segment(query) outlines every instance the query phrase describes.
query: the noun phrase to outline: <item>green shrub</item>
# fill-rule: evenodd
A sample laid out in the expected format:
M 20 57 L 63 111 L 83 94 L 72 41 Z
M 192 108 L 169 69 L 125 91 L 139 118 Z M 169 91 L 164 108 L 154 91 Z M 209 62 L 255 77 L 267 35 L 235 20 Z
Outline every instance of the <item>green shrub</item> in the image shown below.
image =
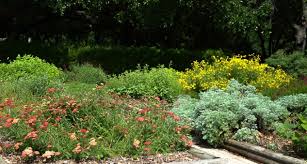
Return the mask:
M 277 124 L 275 128 L 277 133 L 281 136 L 285 138 L 290 139 L 292 140 L 293 146 L 294 149 L 297 154 L 303 157 L 307 157 L 306 155 L 307 153 L 307 136 L 305 135 L 307 132 L 307 94 L 299 94 L 295 95 L 292 95 L 281 97 L 275 101 L 277 103 L 287 108 L 292 114 L 284 123 L 281 123 Z
M 276 99 L 283 96 L 292 95 L 298 94 L 307 93 L 307 86 L 305 81 L 298 79 L 291 81 L 287 86 L 283 86 L 279 88 L 269 89 L 267 89 L 263 91 L 262 92 L 263 95 L 271 97 L 272 99 Z
M 306 136 L 307 130 L 307 116 L 300 115 L 299 118 L 298 131 L 297 131 L 295 136 L 291 138 L 294 144 L 295 150 L 298 154 L 304 157 L 307 157 L 307 134 Z
M 96 46 L 88 46 L 73 48 L 69 49 L 69 55 L 72 60 L 76 60 L 80 63 L 90 63 L 96 65 L 101 65 L 106 72 L 111 74 L 114 73 L 118 74 L 123 72 L 127 70 L 134 70 L 137 64 L 143 65 L 147 64 L 151 67 L 156 67 L 159 65 L 163 65 L 170 66 L 177 70 L 184 70 L 189 67 L 190 67 L 190 63 L 196 60 L 203 60 L 210 61 L 211 59 L 212 53 L 219 55 L 226 56 L 221 50 L 214 51 L 216 50 L 204 51 L 191 51 L 183 49 L 162 49 L 155 47 L 127 47 L 117 46 L 109 47 L 101 45 Z
M 3 63 L 0 63 L 0 75 L 3 76 L 6 74 L 7 70 L 5 69 L 7 69 L 7 65 Z M 2 77 L 1 76 L 0 81 L 3 81 L 4 79 L 4 77 Z
M 30 78 L 34 77 L 45 76 L 49 78 L 50 79 L 56 79 L 61 77 L 62 73 L 56 66 L 52 65 L 37 57 L 34 57 L 30 55 L 27 55 L 23 56 L 19 56 L 15 59 L 17 60 L 12 61 L 8 64 L 4 64 L 6 68 L 3 74 L 0 78 L 3 80 L 7 80 L 11 81 L 17 80 L 21 78 Z
M 26 55 L 22 57 L 18 56 L 15 61 L 12 61 L 8 64 L 0 64 L 1 69 L 0 72 L 2 76 L 0 77 L 0 81 L 2 93 L 2 95 L 11 96 L 16 96 L 25 100 L 30 99 L 34 96 L 43 96 L 46 92 L 48 88 L 61 85 L 62 79 L 62 72 L 58 68 L 51 64 L 47 63 L 43 60 L 39 59 L 38 57 L 34 57 L 30 55 Z
M 134 97 L 149 96 L 158 96 L 167 100 L 171 100 L 177 96 L 183 91 L 178 81 L 178 78 L 175 70 L 168 68 L 159 67 L 161 68 L 153 68 L 149 70 L 148 68 L 140 69 L 133 71 L 128 71 L 122 74 L 117 76 L 110 79 L 108 84 L 108 88 L 112 91 L 122 94 L 126 94 Z
M 273 123 L 284 119 L 288 114 L 286 108 L 277 103 L 271 101 L 269 97 L 266 97 L 256 93 L 256 87 L 243 85 L 232 79 L 226 90 L 213 89 L 200 93 L 198 101 L 188 109 L 186 108 L 187 104 L 181 104 L 173 110 L 180 116 L 181 112 L 176 112 L 183 110 L 191 110 L 187 113 L 193 112 L 192 123 L 195 129 L 203 133 L 203 138 L 210 144 L 215 146 L 221 144 L 226 140 L 230 138 L 240 130 L 237 136 L 244 130 L 241 128 L 246 128 L 251 130 L 266 131 L 273 129 Z M 246 138 L 254 138 L 251 136 L 246 136 Z
M 233 136 L 233 140 L 234 138 L 235 140 L 243 142 L 256 143 L 258 142 L 257 136 L 259 132 L 257 130 L 248 128 L 243 128 L 239 129 Z
M 297 120 L 293 121 L 293 119 L 291 122 L 287 121 L 284 123 L 280 123 L 276 125 L 276 130 L 278 134 L 288 139 L 291 139 L 293 144 L 294 151 L 299 155 L 306 158 L 307 156 L 307 134 L 306 136 L 307 130 L 307 116 L 305 115 L 299 115 Z
M 14 93 L 20 96 L 22 94 L 24 94 L 30 96 L 42 96 L 46 94 L 48 90 L 48 88 L 61 88 L 61 84 L 62 85 L 60 80 L 54 80 L 56 79 L 51 80 L 46 76 L 38 76 L 40 77 L 33 76 L 35 77 L 27 78 L 21 78 L 12 82 L 12 83 L 14 86 Z
M 293 52 L 292 54 L 288 54 L 282 50 L 280 50 L 278 51 L 270 57 L 266 59 L 266 63 L 267 63 L 272 66 L 277 67 L 281 67 L 282 69 L 295 76 L 307 76 L 307 58 L 304 54 L 303 52 Z
M 276 100 L 276 102 L 285 107 L 289 110 L 288 111 L 297 113 L 301 113 L 307 109 L 307 94 L 298 94 L 296 95 L 292 95 L 281 97 L 280 98 Z
M 66 80 L 69 81 L 75 81 L 83 83 L 92 84 L 106 83 L 107 77 L 105 73 L 104 73 L 102 69 L 93 67 L 93 66 L 89 64 L 85 64 L 83 65 L 74 65 L 71 67 L 71 71 L 67 72 L 66 73 Z
M 39 99 L 40 97 L 45 95 L 48 91 L 49 88 L 55 88 L 62 89 L 63 85 L 61 80 L 51 80 L 47 78 L 49 77 L 43 76 L 39 76 L 41 77 L 21 78 L 17 80 L 6 82 L 8 81 L 0 82 L 0 100 L 9 97 L 13 97 L 18 99 L 21 101 L 27 101 Z
M 184 95 L 180 95 L 176 101 L 174 102 L 173 106 L 172 111 L 178 115 L 182 118 L 187 120 L 191 122 L 194 114 L 192 108 L 193 110 L 197 101 L 198 100 L 190 97 L 191 96 Z

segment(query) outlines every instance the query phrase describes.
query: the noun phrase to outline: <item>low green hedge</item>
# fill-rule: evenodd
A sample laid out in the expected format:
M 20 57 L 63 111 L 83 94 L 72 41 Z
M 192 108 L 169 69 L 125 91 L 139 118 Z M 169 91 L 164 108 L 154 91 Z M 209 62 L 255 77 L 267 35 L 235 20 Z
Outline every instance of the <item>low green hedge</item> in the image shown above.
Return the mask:
M 189 67 L 192 62 L 196 60 L 205 60 L 210 61 L 212 56 L 225 56 L 225 54 L 220 50 L 192 51 L 184 49 L 162 49 L 155 47 L 132 47 L 116 46 L 94 45 L 86 45 L 78 43 L 59 43 L 57 44 L 53 43 L 33 41 L 30 43 L 23 41 L 5 41 L 0 43 L 0 62 L 8 62 L 15 59 L 19 53 L 20 55 L 27 54 L 32 54 L 38 57 L 65 69 L 72 63 L 76 63 L 81 64 L 88 63 L 99 66 L 109 74 L 115 73 L 117 74 L 122 73 L 127 70 L 134 70 L 138 64 L 143 65 L 147 64 L 151 67 L 155 67 L 159 65 L 171 66 L 173 68 L 181 71 Z
M 70 50 L 70 56 L 72 60 L 76 60 L 80 63 L 90 63 L 94 65 L 99 65 L 108 73 L 116 73 L 116 74 L 124 72 L 126 70 L 131 70 L 136 69 L 136 65 L 148 65 L 151 67 L 155 67 L 161 65 L 169 66 L 177 70 L 183 70 L 189 67 L 192 62 L 196 60 L 200 60 L 204 59 L 206 60 L 210 60 L 212 55 L 223 56 L 224 54 L 221 50 L 197 51 L 192 51 L 181 49 L 161 49 L 154 47 L 109 47 L 97 46 L 89 47 L 89 46 Z

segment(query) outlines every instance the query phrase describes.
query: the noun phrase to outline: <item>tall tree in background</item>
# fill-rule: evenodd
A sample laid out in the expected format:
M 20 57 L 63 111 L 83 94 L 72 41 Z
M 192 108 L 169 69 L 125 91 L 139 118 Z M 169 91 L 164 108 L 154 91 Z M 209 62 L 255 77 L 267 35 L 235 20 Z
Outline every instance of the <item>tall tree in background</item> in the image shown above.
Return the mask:
M 108 37 L 115 42 L 125 45 L 141 45 L 180 48 L 198 49 L 211 48 L 222 48 L 237 51 L 252 52 L 261 53 L 263 58 L 268 57 L 277 50 L 283 48 L 287 48 L 290 50 L 295 48 L 295 41 L 303 40 L 301 36 L 305 36 L 305 32 L 302 19 L 304 2 L 297 0 L 219 0 L 212 1 L 194 0 L 75 0 L 2 0 L 0 3 L 0 21 L 5 22 L 0 28 L 1 32 L 9 34 L 13 39 L 21 35 L 29 35 L 38 39 L 65 35 L 71 39 L 75 38 L 80 39 L 86 38 L 92 32 L 97 43 L 104 42 Z

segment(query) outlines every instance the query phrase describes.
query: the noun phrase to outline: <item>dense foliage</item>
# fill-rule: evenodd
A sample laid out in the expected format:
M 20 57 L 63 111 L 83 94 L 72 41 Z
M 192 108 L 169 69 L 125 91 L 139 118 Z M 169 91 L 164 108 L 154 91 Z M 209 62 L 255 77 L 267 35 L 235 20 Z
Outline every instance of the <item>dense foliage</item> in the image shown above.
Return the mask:
M 112 78 L 108 81 L 107 86 L 111 91 L 122 94 L 126 94 L 134 97 L 149 96 L 158 96 L 163 99 L 172 100 L 177 96 L 182 93 L 182 88 L 178 81 L 178 77 L 176 71 L 170 68 L 164 68 L 162 67 L 149 69 L 145 67 L 144 69 L 140 68 L 134 71 L 128 71 L 124 73 Z
M 284 96 L 275 101 L 284 106 L 290 111 L 291 111 L 291 117 L 287 118 L 287 120 L 283 123 L 277 123 L 275 128 L 278 134 L 288 139 L 291 139 L 293 143 L 294 149 L 296 153 L 303 157 L 307 157 L 306 155 L 307 153 L 307 138 L 305 134 L 306 134 L 307 130 L 307 104 L 306 99 L 307 95 L 305 94 L 298 94 L 296 95 Z
M 263 94 L 272 98 L 272 99 L 276 99 L 283 96 L 299 94 L 303 93 L 307 93 L 307 83 L 306 79 L 303 80 L 299 79 L 295 79 L 288 84 L 288 85 L 273 89 L 268 89 L 262 92 Z
M 198 100 L 194 100 L 195 103 L 191 104 L 190 98 L 185 99 L 179 99 L 177 106 L 172 110 L 176 113 L 183 117 L 189 117 L 192 115 L 191 119 L 193 126 L 203 134 L 203 139 L 212 145 L 218 145 L 222 143 L 233 136 L 237 137 L 242 136 L 241 140 L 248 140 L 244 138 L 251 137 L 242 135 L 242 134 L 255 134 L 254 131 L 267 131 L 273 129 L 273 124 L 277 121 L 285 119 L 289 113 L 286 108 L 278 103 L 274 102 L 269 98 L 256 93 L 256 88 L 250 85 L 246 86 L 241 84 L 234 80 L 233 79 L 225 90 L 211 89 L 205 92 L 201 92 Z M 182 113 L 183 110 L 189 110 L 189 112 Z
M 262 91 L 267 89 L 271 89 L 278 88 L 282 86 L 287 85 L 292 79 L 292 77 L 284 72 L 283 70 L 270 67 L 266 64 L 261 64 L 259 58 L 255 57 L 248 60 L 241 56 L 229 58 L 215 58 L 213 63 L 211 64 L 205 61 L 197 62 L 196 60 L 192 65 L 192 69 L 187 69 L 184 73 L 180 73 L 180 82 L 186 90 L 203 91 L 216 87 L 217 88 L 226 88 L 229 82 L 232 78 L 237 80 L 241 83 L 254 85 L 258 90 Z
M 266 63 L 267 63 L 272 66 L 277 67 L 279 67 L 291 74 L 297 77 L 307 76 L 307 58 L 304 54 L 303 52 L 299 52 L 299 51 L 289 54 L 283 51 L 284 50 L 280 50 L 278 51 L 270 57 L 266 59 Z
M 66 0 L 45 0 L 41 1 L 37 0 L 11 0 L 11 1 L 0 1 L 0 20 L 5 24 L 0 27 L 1 35 L 11 40 L 27 40 L 29 36 L 35 40 L 60 42 L 61 38 L 81 41 L 90 40 L 96 43 L 110 43 L 128 45 L 141 45 L 179 48 L 180 47 L 195 49 L 204 48 L 222 48 L 248 52 L 250 51 L 260 53 L 265 57 L 269 56 L 273 52 L 281 48 L 295 49 L 295 36 L 296 32 L 292 25 L 300 26 L 304 23 L 302 19 L 304 7 L 303 1 L 285 1 L 287 0 L 275 1 L 265 0 L 261 1 L 219 0 L 215 1 L 179 0 L 171 0 L 167 1 L 159 0 L 149 0 L 145 1 L 135 0 L 111 0 L 107 1 L 95 0 L 80 0 L 76 1 Z
M 8 64 L 1 64 L 2 69 L 1 70 L 1 80 L 9 81 L 10 80 L 17 80 L 21 78 L 29 78 L 34 77 L 45 76 L 48 78 L 53 79 L 58 78 L 60 77 L 62 73 L 61 72 L 58 68 L 51 64 L 47 63 L 43 60 L 37 57 L 34 57 L 30 55 L 26 55 L 24 56 L 19 56 L 15 59 L 17 60 L 12 61 Z
M 96 68 L 91 65 L 87 64 L 84 65 L 72 65 L 69 72 L 68 70 L 66 73 L 66 80 L 68 81 L 72 81 L 84 83 L 95 84 L 105 83 L 107 80 L 107 76 L 103 71 L 101 68 Z

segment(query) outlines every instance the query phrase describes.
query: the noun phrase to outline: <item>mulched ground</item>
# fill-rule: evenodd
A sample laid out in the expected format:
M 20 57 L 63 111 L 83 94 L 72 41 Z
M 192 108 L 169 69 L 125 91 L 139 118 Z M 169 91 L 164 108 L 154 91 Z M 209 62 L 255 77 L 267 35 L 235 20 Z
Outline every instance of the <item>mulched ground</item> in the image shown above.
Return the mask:
M 275 134 L 264 134 L 260 133 L 258 137 L 259 140 L 257 144 L 260 146 L 264 147 L 273 151 L 285 154 L 286 155 L 290 155 L 295 156 L 295 153 L 292 146 L 292 141 L 287 139 L 282 138 Z
M 56 164 L 104 164 L 157 164 L 175 162 L 190 161 L 199 160 L 198 158 L 187 152 L 175 152 L 177 153 L 172 153 L 164 155 L 160 154 L 149 156 L 145 156 L 138 158 L 129 158 L 121 157 L 104 160 L 99 161 L 95 160 L 84 160 L 80 161 L 70 160 L 63 160 L 48 162 L 41 160 L 32 161 L 27 163 L 33 163 L 37 164 L 41 163 Z M 1 154 L 2 159 L 7 163 L 12 164 L 19 164 L 26 163 L 26 162 L 22 161 L 21 157 L 19 156 L 13 155 L 9 155 Z M 1 162 L 0 160 L 0 164 L 2 164 Z
M 263 134 L 261 133 L 257 136 L 259 137 L 258 140 L 257 145 L 279 153 L 300 159 L 305 160 L 307 160 L 305 157 L 305 159 L 301 156 L 298 155 L 294 150 L 294 148 L 291 140 L 283 138 L 273 133 L 267 134 Z

